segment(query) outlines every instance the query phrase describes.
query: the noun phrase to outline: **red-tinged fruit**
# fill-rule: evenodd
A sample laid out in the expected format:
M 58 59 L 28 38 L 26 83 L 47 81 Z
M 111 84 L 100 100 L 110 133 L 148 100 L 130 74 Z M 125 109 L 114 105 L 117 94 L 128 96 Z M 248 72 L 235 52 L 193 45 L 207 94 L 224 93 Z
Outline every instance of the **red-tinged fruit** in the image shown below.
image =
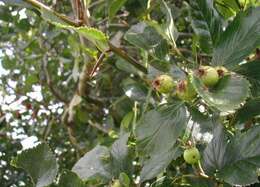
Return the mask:
M 175 87 L 176 85 L 174 81 L 171 76 L 167 75 L 162 75 L 158 76 L 153 80 L 152 85 L 155 90 L 161 93 L 162 93 L 166 94 L 171 92 Z
M 191 101 L 195 98 L 197 94 L 195 90 L 189 81 L 185 80 L 181 80 L 179 83 L 178 81 L 176 93 L 179 98 L 185 101 Z
M 218 71 L 217 72 L 220 79 L 221 78 L 229 74 L 229 72 L 225 67 L 221 66 L 218 66 L 214 68 Z
M 206 86 L 210 87 L 214 86 L 218 83 L 219 79 L 219 76 L 217 71 L 214 67 L 208 66 L 202 66 L 197 70 L 197 74 L 201 80 Z

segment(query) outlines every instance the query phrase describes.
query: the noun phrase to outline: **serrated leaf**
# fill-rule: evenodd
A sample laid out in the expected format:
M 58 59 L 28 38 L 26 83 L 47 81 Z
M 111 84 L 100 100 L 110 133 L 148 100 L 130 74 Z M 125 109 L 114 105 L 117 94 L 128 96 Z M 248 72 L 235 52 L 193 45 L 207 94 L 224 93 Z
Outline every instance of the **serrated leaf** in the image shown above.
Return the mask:
M 256 60 L 252 61 L 249 62 L 245 63 L 244 63 L 236 68 L 234 71 L 242 75 L 243 75 L 248 78 L 248 79 L 251 83 L 252 87 L 251 88 L 253 96 L 257 97 L 260 96 L 260 73 L 259 75 L 260 67 L 260 60 Z
M 76 173 L 81 179 L 86 180 L 90 178 L 96 177 L 100 177 L 106 179 L 110 179 L 112 176 L 108 169 L 109 168 L 109 164 L 103 162 L 103 158 L 109 157 L 109 151 L 107 147 L 97 145 L 94 149 L 93 149 L 84 155 L 81 159 L 77 161 L 77 163 L 73 166 L 72 171 Z
M 191 20 L 192 18 L 191 24 L 195 34 L 199 36 L 200 46 L 204 52 L 210 53 L 211 52 L 213 47 L 216 46 L 217 42 L 219 41 L 220 35 L 222 32 L 222 20 L 218 13 L 215 9 L 213 5 L 213 0 L 191 0 L 190 3 L 191 8 L 192 6 L 191 15 Z
M 256 172 L 260 165 L 260 126 L 256 126 L 243 133 L 238 133 L 228 141 L 225 132 L 221 126 L 218 126 L 214 134 L 214 137 L 211 143 L 207 147 L 204 152 L 203 159 L 203 166 L 206 171 L 211 173 L 211 174 L 217 171 L 217 177 L 232 185 L 247 185 L 252 184 L 258 182 L 257 174 Z
M 260 69 L 260 60 L 255 60 L 253 61 L 249 61 L 251 62 L 244 63 L 236 68 L 235 71 L 236 72 L 245 76 L 249 79 L 259 81 L 260 83 L 260 73 L 259 75 Z
M 58 16 L 57 15 L 54 11 L 47 9 L 39 9 L 43 18 L 47 21 L 61 28 L 67 29 L 71 29 L 75 31 L 83 36 L 87 39 L 91 41 L 94 45 L 102 51 L 105 51 L 109 49 L 108 43 L 108 39 L 106 35 L 101 31 L 97 29 L 90 27 L 77 27 L 71 26 Z
M 157 110 L 152 110 L 146 113 L 140 120 L 137 125 L 136 130 L 137 146 L 139 153 L 144 165 L 141 172 L 141 182 L 152 178 L 159 174 L 170 162 L 176 155 L 178 151 L 176 149 L 175 144 L 177 139 L 186 127 L 187 121 L 186 110 L 184 104 L 180 102 L 176 102 L 176 103 L 170 106 L 166 106 L 161 108 Z
M 214 88 L 208 89 L 197 76 L 193 74 L 190 78 L 193 86 L 201 98 L 210 106 L 214 107 L 223 112 L 225 112 L 233 110 L 239 108 L 240 106 L 246 99 L 249 95 L 249 88 L 250 84 L 249 83 L 246 79 L 241 76 L 234 74 L 227 76 L 223 77 Z
M 236 68 L 240 62 L 244 60 L 244 58 L 248 56 L 256 47 L 260 45 L 260 7 L 255 8 L 249 8 L 247 11 L 239 13 L 232 22 L 228 26 L 226 30 L 221 35 L 220 39 L 215 48 L 213 54 L 212 64 L 216 66 L 219 65 L 223 65 L 232 70 Z
M 83 181 L 78 177 L 80 176 L 77 176 L 77 174 L 68 170 L 64 170 L 59 180 L 59 182 L 58 187 L 86 187 L 86 186 Z
M 28 172 L 32 179 L 34 184 L 38 187 L 43 187 L 48 185 L 52 183 L 55 178 L 58 171 L 58 165 L 56 161 L 55 157 L 52 153 L 48 145 L 44 143 L 42 143 L 31 149 L 25 150 L 14 159 L 12 161 L 12 165 L 18 168 L 22 168 Z
M 105 51 L 109 49 L 108 43 L 108 39 L 106 35 L 101 31 L 95 28 L 89 27 L 76 27 L 70 26 L 63 24 L 62 24 L 55 22 L 50 22 L 53 24 L 61 28 L 67 29 L 71 29 L 75 31 L 83 36 L 94 44 L 95 44 L 97 48 L 98 48 L 102 51 Z
M 111 0 L 113 1 L 109 3 L 108 14 L 110 19 L 113 18 L 120 9 L 126 2 L 128 0 Z

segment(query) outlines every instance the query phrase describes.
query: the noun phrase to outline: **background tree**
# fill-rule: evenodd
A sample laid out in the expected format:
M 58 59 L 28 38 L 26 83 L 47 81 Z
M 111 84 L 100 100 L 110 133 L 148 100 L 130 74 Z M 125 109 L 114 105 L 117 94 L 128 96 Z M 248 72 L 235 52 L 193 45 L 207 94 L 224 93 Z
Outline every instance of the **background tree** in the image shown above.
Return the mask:
M 259 49 L 260 43 L 260 3 L 256 0 L 193 0 L 189 1 L 171 0 L 70 0 L 57 1 L 41 0 L 0 0 L 0 44 L 1 78 L 0 103 L 0 186 L 57 186 L 61 187 L 106 186 L 199 186 L 215 186 L 250 185 L 258 182 L 260 163 L 260 128 L 259 124 L 260 104 L 260 61 Z M 36 146 L 25 150 L 30 145 Z

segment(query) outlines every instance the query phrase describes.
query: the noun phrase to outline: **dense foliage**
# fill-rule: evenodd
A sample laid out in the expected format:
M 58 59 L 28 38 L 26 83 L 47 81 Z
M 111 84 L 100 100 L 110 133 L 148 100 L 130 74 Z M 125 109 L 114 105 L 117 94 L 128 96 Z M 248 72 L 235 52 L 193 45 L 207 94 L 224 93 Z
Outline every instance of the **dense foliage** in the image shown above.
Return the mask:
M 154 186 L 158 187 L 181 186 L 204 187 L 241 185 L 246 186 L 259 182 L 260 168 L 260 4 L 258 0 L 72 0 L 37 0 L 0 0 L 0 84 L 0 187 L 28 186 L 71 187 L 98 186 L 128 187 L 141 186 Z

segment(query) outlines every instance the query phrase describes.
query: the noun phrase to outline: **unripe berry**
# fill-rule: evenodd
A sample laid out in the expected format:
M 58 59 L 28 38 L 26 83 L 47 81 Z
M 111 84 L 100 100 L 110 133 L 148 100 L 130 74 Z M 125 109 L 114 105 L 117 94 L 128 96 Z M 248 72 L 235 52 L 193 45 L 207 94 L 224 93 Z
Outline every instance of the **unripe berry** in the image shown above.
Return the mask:
M 217 70 L 214 68 L 210 66 L 201 66 L 197 71 L 198 76 L 199 76 L 203 83 L 207 86 L 212 86 L 216 85 L 219 80 L 219 76 Z
M 154 89 L 161 93 L 169 93 L 174 89 L 175 85 L 174 81 L 171 76 L 165 75 L 162 75 L 158 76 L 153 80 L 152 85 Z
M 115 180 L 112 185 L 111 187 L 122 187 L 119 180 Z
M 186 80 L 181 80 L 179 83 L 178 81 L 176 93 L 179 98 L 185 101 L 189 101 L 193 100 L 196 96 L 197 94 L 190 82 Z
M 195 147 L 191 148 L 185 150 L 183 155 L 185 162 L 189 164 L 193 164 L 197 163 L 200 159 L 200 154 L 199 150 Z
M 228 71 L 225 67 L 221 66 L 219 66 L 215 67 L 215 68 L 219 76 L 219 78 L 224 77 L 222 76 L 228 75 L 229 72 Z

